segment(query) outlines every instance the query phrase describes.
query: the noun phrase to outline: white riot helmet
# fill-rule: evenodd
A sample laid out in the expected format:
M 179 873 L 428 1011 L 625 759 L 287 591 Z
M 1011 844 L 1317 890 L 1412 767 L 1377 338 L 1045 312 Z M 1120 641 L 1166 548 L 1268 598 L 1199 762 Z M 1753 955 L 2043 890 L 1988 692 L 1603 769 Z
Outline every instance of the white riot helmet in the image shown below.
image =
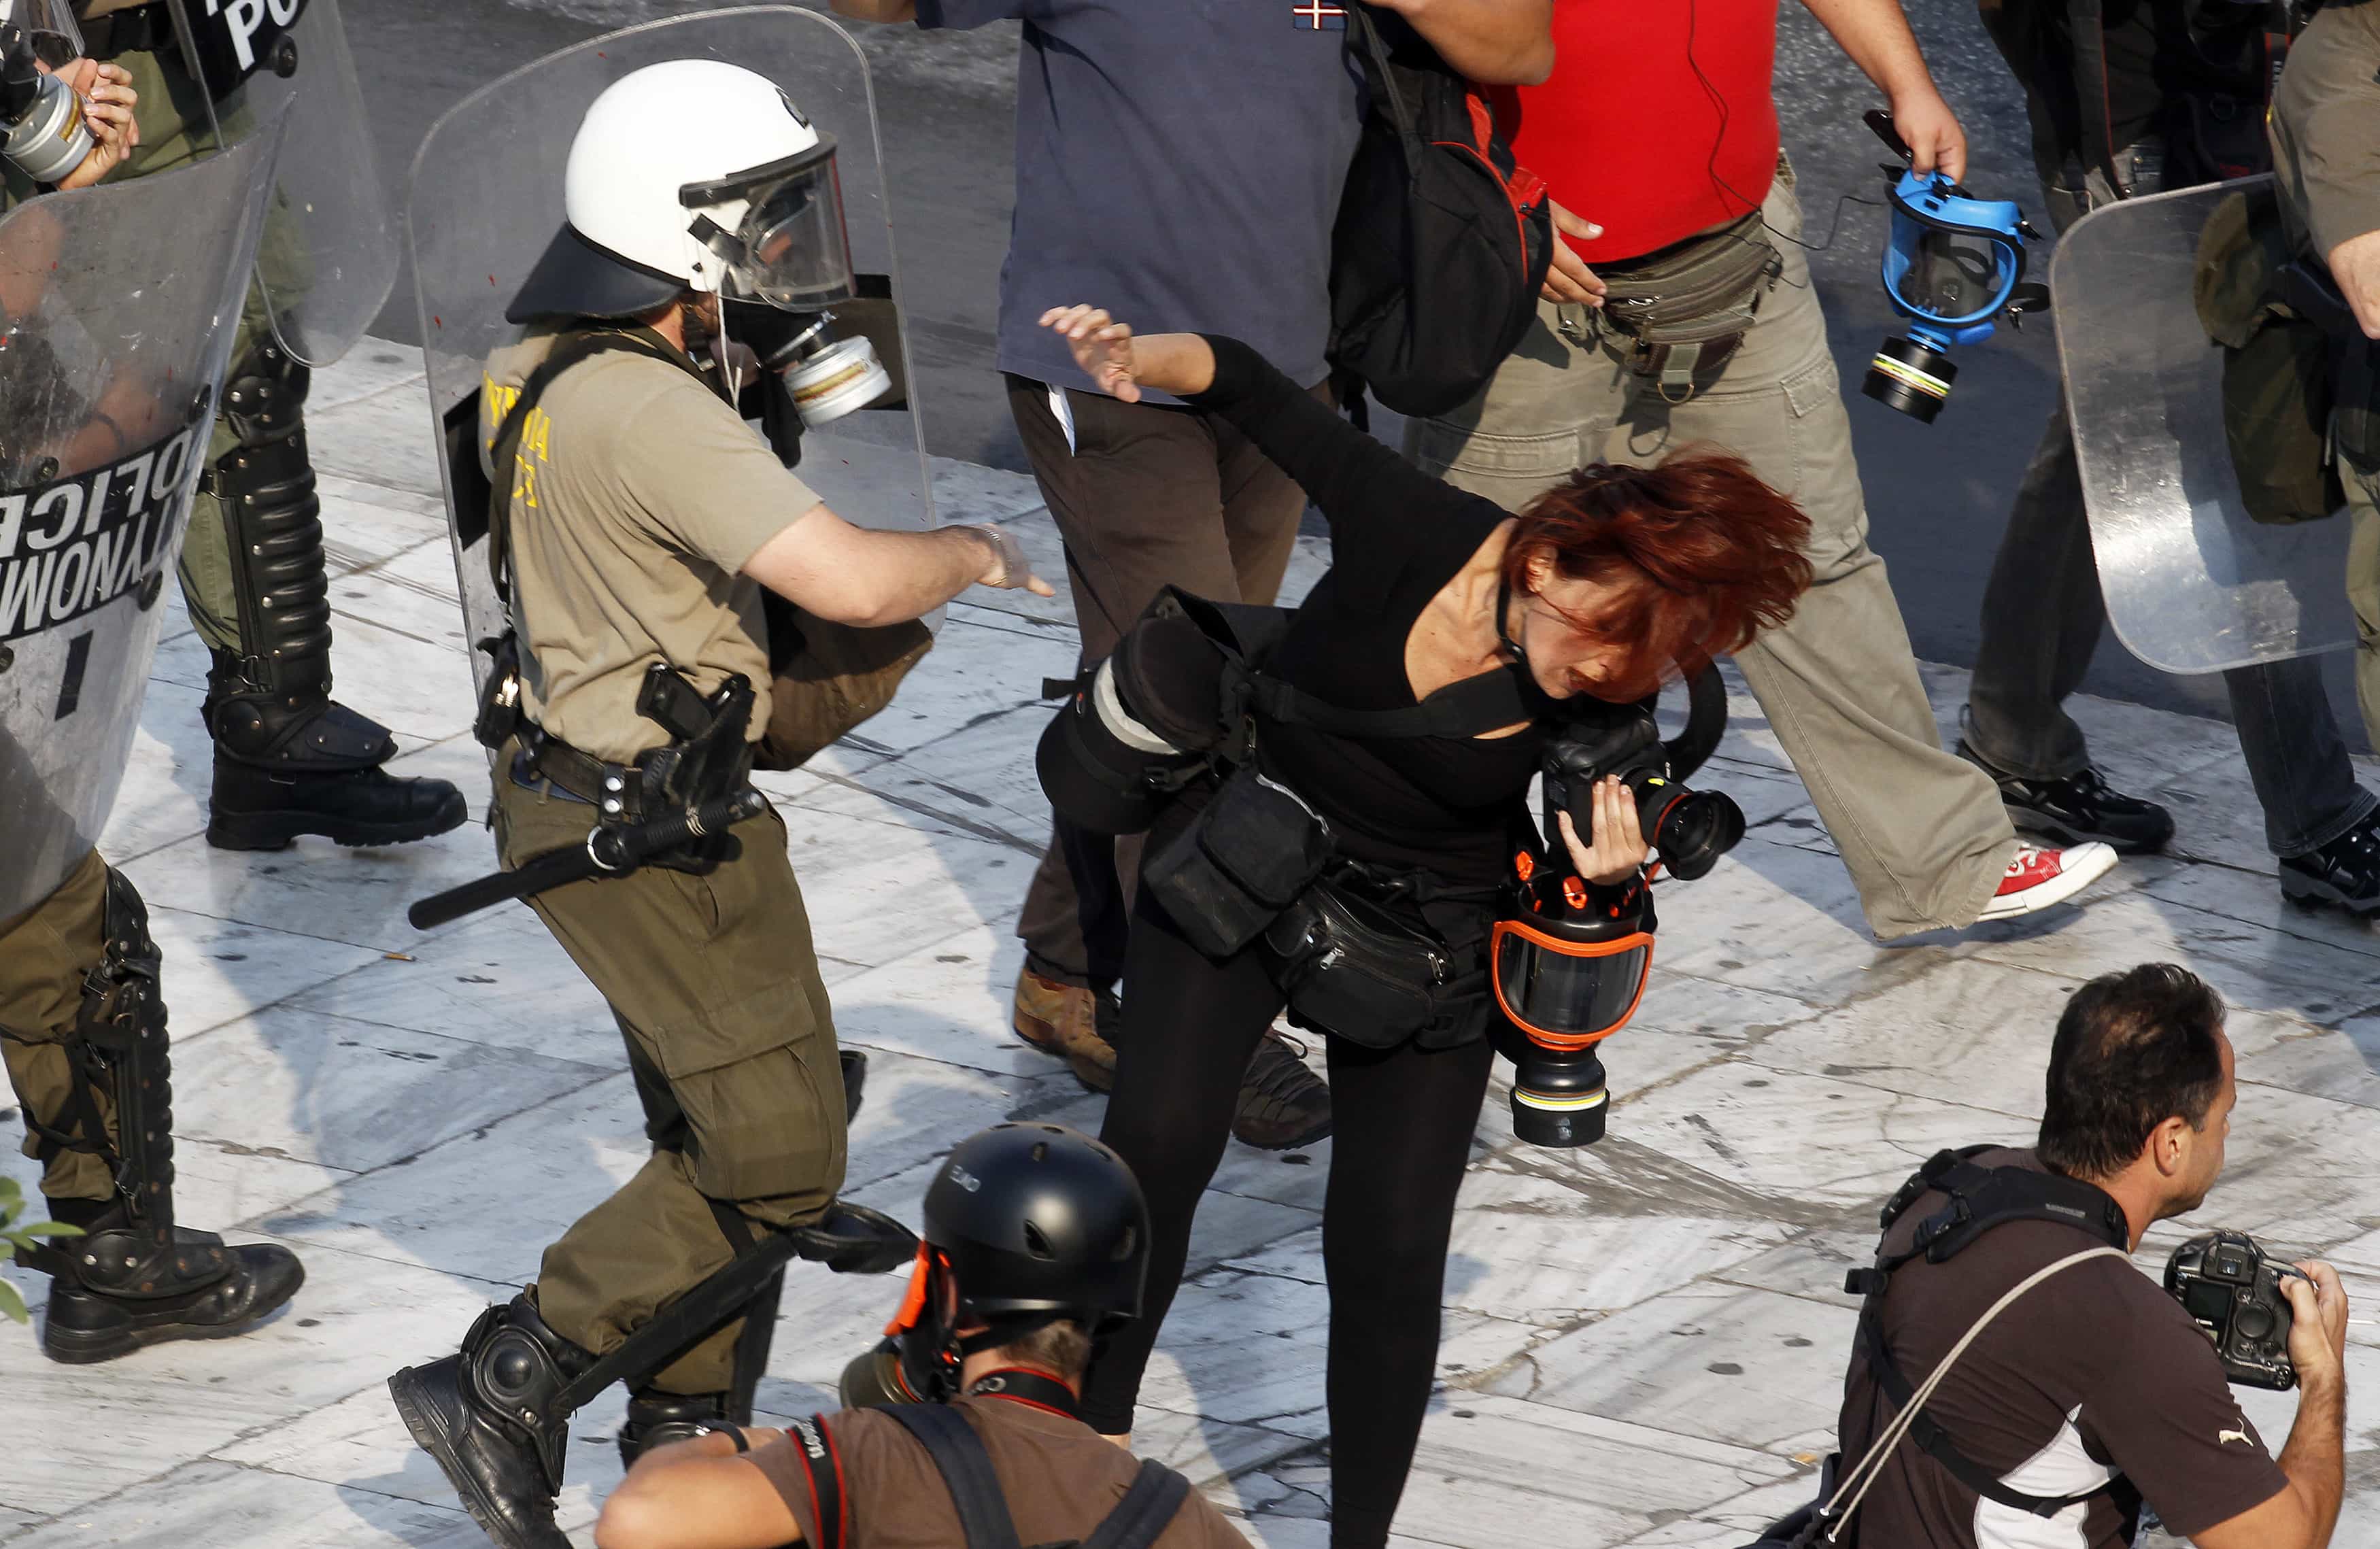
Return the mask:
M 565 173 L 565 222 L 506 310 L 513 323 L 561 317 L 618 318 L 650 310 L 686 290 L 760 302 L 789 311 L 815 311 L 853 296 L 852 268 L 832 137 L 816 129 L 779 87 L 755 71 L 719 60 L 684 58 L 637 69 L 606 88 L 589 107 L 571 147 Z

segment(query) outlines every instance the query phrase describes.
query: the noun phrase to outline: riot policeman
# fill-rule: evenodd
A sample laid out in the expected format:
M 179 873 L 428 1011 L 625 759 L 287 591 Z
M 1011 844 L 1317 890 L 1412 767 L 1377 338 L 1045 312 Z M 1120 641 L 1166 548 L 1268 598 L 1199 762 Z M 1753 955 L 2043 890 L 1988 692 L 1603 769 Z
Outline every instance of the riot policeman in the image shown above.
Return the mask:
M 2293 48 L 2276 94 L 2270 127 L 2283 221 L 2305 277 L 2330 283 L 2306 307 L 2328 333 L 2335 400 L 2329 431 L 2350 517 L 2348 588 L 2358 626 L 2357 679 L 2366 731 L 2380 736 L 2380 3 L 2325 6 Z
M 82 1232 L 18 1252 L 18 1264 L 52 1277 L 41 1343 L 59 1361 L 100 1362 L 161 1340 L 237 1335 L 286 1302 L 304 1280 L 299 1261 L 279 1245 L 237 1246 L 176 1223 L 169 1059 L 158 952 L 139 894 L 92 847 L 117 793 L 163 617 L 154 604 L 188 516 L 209 418 L 231 345 L 226 324 L 250 268 L 280 133 L 140 188 L 82 190 L 18 206 L 0 224 L 0 1054 L 21 1108 L 50 1216 Z M 114 155 L 127 129 L 113 114 L 88 113 L 100 155 Z M 62 79 L 92 79 L 64 64 Z
M 475 441 L 490 487 L 490 556 L 518 654 L 518 675 L 492 678 L 491 708 L 519 696 L 517 726 L 494 730 L 493 822 L 502 860 L 520 876 L 548 856 L 577 855 L 716 790 L 749 802 L 750 820 L 637 869 L 539 892 L 532 906 L 615 1010 L 656 1148 L 639 1173 L 546 1250 L 537 1283 L 474 1325 L 458 1353 L 390 1379 L 398 1410 L 490 1536 L 506 1546 L 560 1545 L 552 1517 L 568 1414 L 676 1306 L 786 1232 L 836 1217 L 847 1114 L 831 1011 L 780 818 L 742 781 L 787 679 L 772 684 L 764 588 L 830 624 L 880 627 L 917 619 L 976 584 L 1049 593 L 1010 536 L 987 527 L 880 533 L 845 524 L 738 415 L 723 330 L 757 338 L 776 317 L 852 281 L 834 148 L 770 77 L 715 58 L 672 58 L 619 75 L 585 107 L 564 174 L 565 221 L 515 294 L 504 317 L 524 327 L 485 361 Z M 747 1416 L 771 1317 L 730 1317 L 620 1374 L 632 1387 L 624 1448 L 704 1418 Z
M 2288 42 L 2289 0 L 1981 0 L 1985 26 L 2026 91 L 2045 201 L 2061 230 L 2109 201 L 2253 175 L 2271 164 L 2262 128 L 2272 63 Z M 2098 840 L 2133 853 L 2161 850 L 2175 829 L 2165 807 L 2110 787 L 2092 763 L 2082 731 L 2061 706 L 2086 671 L 2107 617 L 2067 404 L 2060 401 L 2032 457 L 1985 589 L 1974 680 L 1962 719 L 1961 751 L 1992 774 L 2017 826 L 2068 841 Z M 2313 660 L 2299 657 L 2229 669 L 2222 674 L 2285 896 L 2368 914 L 2380 911 L 2380 800 L 2357 783 Z
M 1119 1549 L 1236 1549 L 1245 1542 L 1181 1476 L 1155 1462 L 1136 1462 L 1081 1422 L 1076 1398 L 1094 1337 L 1139 1313 L 1149 1244 L 1149 1212 L 1129 1168 L 1108 1147 L 1059 1125 L 1006 1123 L 980 1132 L 954 1147 L 928 1189 L 922 1249 L 893 1337 L 853 1362 L 843 1382 L 844 1412 L 801 1421 L 782 1434 L 723 1425 L 644 1455 L 607 1502 L 595 1531 L 600 1549 L 656 1549 L 690 1541 L 758 1549 L 795 1542 L 832 1549 L 891 1543 L 1095 1543 Z
M 212 660 L 201 714 L 215 746 L 207 841 L 220 849 L 276 850 L 309 833 L 348 845 L 402 843 L 453 830 L 468 816 L 461 792 L 442 779 L 393 777 L 383 768 L 399 751 L 388 729 L 332 698 L 332 617 L 321 511 L 303 417 L 311 370 L 294 350 L 288 320 L 270 312 L 266 289 L 322 289 L 325 272 L 379 273 L 382 296 L 395 256 L 311 250 L 337 239 L 386 247 L 382 234 L 332 233 L 326 221 L 305 221 L 284 197 L 271 208 L 256 285 L 245 299 L 233 360 L 178 576 L 191 620 Z M 253 115 L 249 79 L 259 69 L 293 76 L 311 114 L 336 114 L 360 138 L 362 109 L 351 76 L 341 79 L 335 11 L 323 0 L 307 0 L 303 35 L 273 23 L 285 7 L 183 6 L 179 0 L 74 0 L 89 54 L 125 68 L 141 97 L 142 144 L 111 177 L 141 178 L 183 164 L 233 138 Z M 319 365 L 352 340 L 305 353 Z M 358 329 L 379 299 L 372 296 L 355 321 Z

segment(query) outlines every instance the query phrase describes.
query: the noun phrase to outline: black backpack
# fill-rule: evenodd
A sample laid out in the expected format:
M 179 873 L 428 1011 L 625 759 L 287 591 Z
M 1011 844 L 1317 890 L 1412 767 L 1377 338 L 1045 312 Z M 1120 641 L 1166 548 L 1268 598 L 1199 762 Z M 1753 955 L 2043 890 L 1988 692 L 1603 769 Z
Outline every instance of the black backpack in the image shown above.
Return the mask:
M 1401 415 L 1427 417 L 1450 412 L 1481 391 L 1532 323 L 1556 239 L 1544 180 L 1516 166 L 1481 90 L 1459 76 L 1398 17 L 1388 20 L 1399 32 L 1391 49 L 1368 6 L 1349 0 L 1349 44 L 1366 75 L 1368 104 L 1363 135 L 1346 183 L 1332 239 L 1330 361 L 1345 391 L 1358 386 Z

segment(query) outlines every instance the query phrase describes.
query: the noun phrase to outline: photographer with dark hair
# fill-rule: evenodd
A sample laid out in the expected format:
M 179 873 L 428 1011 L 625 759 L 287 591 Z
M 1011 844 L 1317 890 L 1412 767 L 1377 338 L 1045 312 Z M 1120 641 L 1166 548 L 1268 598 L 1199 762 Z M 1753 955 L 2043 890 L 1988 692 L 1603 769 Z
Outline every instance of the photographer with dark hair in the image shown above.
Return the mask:
M 1153 814 L 1129 938 L 1118 1079 L 1102 1131 L 1148 1190 L 1154 1227 L 1148 1311 L 1101 1351 L 1085 1392 L 1086 1418 L 1111 1436 L 1128 1433 L 1142 1373 L 1183 1272 L 1195 1210 L 1227 1142 L 1240 1071 L 1284 1001 L 1324 1037 L 1337 1118 L 1323 1226 L 1330 1296 L 1331 1544 L 1352 1549 L 1386 1542 L 1430 1393 L 1451 1220 L 1497 1044 L 1513 1034 L 1484 967 L 1467 993 L 1463 965 L 1499 923 L 1508 882 L 1566 874 L 1583 906 L 1600 889 L 1617 912 L 1639 898 L 1646 835 L 1629 788 L 1605 778 L 1563 809 L 1549 859 L 1524 804 L 1556 737 L 1604 716 L 1634 715 L 1643 698 L 1789 616 L 1810 576 L 1803 514 L 1732 456 L 1678 455 L 1653 468 L 1602 465 L 1578 470 L 1517 515 L 1427 474 L 1337 417 L 1239 340 L 1180 333 L 1137 337 L 1102 310 L 1077 306 L 1044 315 L 1099 389 L 1130 403 L 1145 389 L 1164 391 L 1232 424 L 1308 492 L 1330 523 L 1334 562 L 1269 648 L 1262 671 L 1281 692 L 1255 701 L 1253 751 L 1219 787 L 1195 785 Z M 1439 1015 L 1393 1026 L 1385 1014 L 1316 1015 L 1305 991 L 1340 978 L 1330 952 L 1298 958 L 1271 933 L 1217 952 L 1212 922 L 1166 879 L 1180 841 L 1280 857 L 1336 846 L 1282 890 L 1277 919 L 1295 918 L 1290 899 L 1378 920 L 1371 940 L 1426 950 L 1439 968 L 1418 992 L 1449 988 Z M 1123 647 L 1055 724 L 1118 694 Z M 1214 720 L 1212 685 L 1176 696 L 1187 716 Z M 1147 744 L 1135 699 L 1109 727 Z M 1368 983 L 1410 987 L 1384 951 Z M 1580 1107 L 1603 1100 L 1598 1066 Z M 1060 795 L 1045 736 L 1044 787 Z M 1124 647 L 1165 621 L 1153 611 Z
M 1077 1417 L 1077 1398 L 1094 1337 L 1138 1314 L 1149 1245 L 1148 1209 L 1127 1166 L 1109 1148 L 1059 1125 L 999 1124 L 960 1144 L 937 1172 L 924 1201 L 924 1243 L 893 1337 L 851 1363 L 842 1384 L 846 1410 L 779 1432 L 712 1422 L 694 1436 L 647 1450 L 606 1504 L 594 1531 L 598 1549 L 769 1549 L 796 1542 L 826 1549 L 925 1543 L 986 1549 L 980 1535 L 1009 1527 L 1011 1545 L 1096 1541 L 1107 1549 L 1245 1549 L 1245 1539 L 1176 1472 L 1109 1446 Z
M 1840 1424 L 1844 1458 L 1858 1458 L 1904 1409 L 1912 1388 L 1959 1352 L 1904 1446 L 1885 1460 L 1857 1511 L 1857 1541 L 1899 1549 L 2010 1549 L 2058 1543 L 2092 1549 L 2131 1543 L 2142 1500 L 2202 1549 L 2319 1549 L 2329 1542 L 2343 1495 L 2345 1297 L 2335 1271 L 2317 1262 L 2279 1272 L 2301 1404 L 2277 1464 L 2228 1391 L 2225 1364 L 2185 1305 L 2119 1258 L 2134 1251 L 2150 1224 L 2196 1210 L 2220 1174 L 2237 1086 L 2220 996 L 2178 965 L 2148 964 L 2092 980 L 2071 997 L 2053 1039 L 2039 1142 L 2032 1151 L 1982 1148 L 1936 1156 L 1890 1204 L 1876 1267 L 1852 1277 L 1868 1298 Z M 1994 1322 L 1989 1313 L 2009 1292 L 2081 1250 L 2087 1260 L 2041 1280 Z

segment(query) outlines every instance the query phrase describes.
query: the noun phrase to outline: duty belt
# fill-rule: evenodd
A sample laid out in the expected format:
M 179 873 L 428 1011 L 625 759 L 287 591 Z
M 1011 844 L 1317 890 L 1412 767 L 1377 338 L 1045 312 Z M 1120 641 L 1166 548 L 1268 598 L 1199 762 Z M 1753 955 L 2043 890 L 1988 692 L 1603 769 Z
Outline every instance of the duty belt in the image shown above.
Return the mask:
M 149 4 L 112 12 L 79 21 L 86 55 L 96 60 L 111 60 L 124 54 L 165 52 L 179 46 L 171 13 L 164 0 L 153 0 Z
M 605 823 L 643 821 L 643 775 L 634 765 L 603 761 L 531 725 L 523 726 L 511 772 L 516 782 L 528 787 L 545 783 L 565 797 L 598 807 Z

